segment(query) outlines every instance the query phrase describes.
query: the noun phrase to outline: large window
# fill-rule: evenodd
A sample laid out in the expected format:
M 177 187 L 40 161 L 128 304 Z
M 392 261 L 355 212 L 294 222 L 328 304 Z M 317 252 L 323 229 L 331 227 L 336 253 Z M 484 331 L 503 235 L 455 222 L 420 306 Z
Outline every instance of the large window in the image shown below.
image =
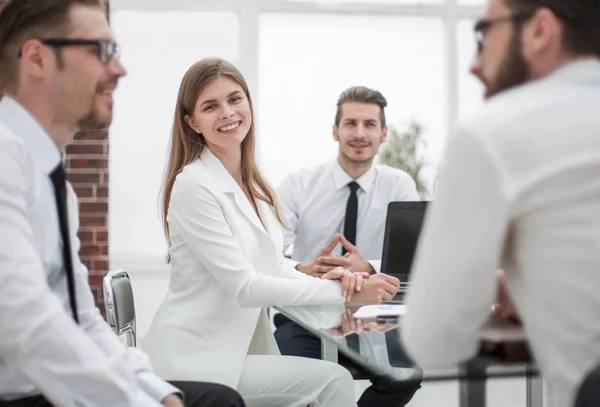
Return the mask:
M 378 0 L 377 3 L 388 4 L 439 4 L 443 3 L 443 0 Z M 365 0 L 322 0 L 316 2 L 324 5 L 328 3 L 345 3 L 349 4 L 356 3 L 365 3 Z M 310 3 L 314 3 L 314 0 L 283 0 L 286 1 L 293 2 Z M 472 1 L 478 1 L 476 0 L 469 0 Z
M 485 0 L 457 0 L 457 3 L 460 5 L 481 6 L 485 5 Z
M 470 67 L 476 52 L 476 45 L 473 30 L 474 21 L 470 20 L 463 20 L 458 23 L 457 29 L 458 49 L 458 67 L 459 111 L 458 109 L 459 118 L 467 117 L 478 109 L 481 105 L 483 100 L 482 98 L 484 90 L 481 84 L 470 72 Z

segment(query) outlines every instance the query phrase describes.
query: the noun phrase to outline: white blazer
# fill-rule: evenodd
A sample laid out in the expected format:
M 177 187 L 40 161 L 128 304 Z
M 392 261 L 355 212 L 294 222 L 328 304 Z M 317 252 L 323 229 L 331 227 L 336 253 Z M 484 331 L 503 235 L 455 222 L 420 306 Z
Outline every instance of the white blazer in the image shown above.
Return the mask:
M 156 372 L 166 380 L 212 381 L 236 388 L 247 354 L 279 354 L 265 311 L 261 307 L 273 305 L 328 304 L 343 304 L 344 300 L 339 282 L 313 278 L 293 269 L 293 263 L 283 256 L 282 229 L 268 203 L 256 200 L 261 219 L 257 216 L 242 190 L 215 155 L 206 147 L 199 159 L 185 167 L 177 177 L 172 192 L 167 219 L 170 227 L 171 249 L 171 269 L 169 290 L 155 317 L 142 346 L 150 357 Z

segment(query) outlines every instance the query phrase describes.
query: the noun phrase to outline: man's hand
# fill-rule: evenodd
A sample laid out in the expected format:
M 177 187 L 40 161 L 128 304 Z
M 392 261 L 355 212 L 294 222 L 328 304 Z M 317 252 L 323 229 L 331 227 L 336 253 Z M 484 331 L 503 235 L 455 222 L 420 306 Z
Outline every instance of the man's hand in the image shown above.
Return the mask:
M 330 242 L 322 248 L 316 258 L 309 262 L 298 264 L 297 269 L 309 275 L 320 278 L 327 273 L 338 267 L 342 267 L 351 271 L 364 273 L 375 274 L 375 271 L 371 265 L 362 258 L 357 248 L 341 234 L 336 234 Z M 340 257 L 331 256 L 332 249 L 340 242 L 347 252 L 344 256 Z
M 320 273 L 317 275 L 315 268 L 317 262 L 321 257 L 326 256 L 331 256 L 331 253 L 334 248 L 340 241 L 340 234 L 336 234 L 331 241 L 320 250 L 316 258 L 309 262 L 299 263 L 296 267 L 296 269 L 306 274 L 311 276 L 320 278 L 326 273 L 336 268 L 338 266 L 331 267 L 325 271 Z
M 398 278 L 385 274 L 378 274 L 371 276 L 363 282 L 363 287 L 360 293 L 355 294 L 354 298 L 354 302 L 360 304 L 377 304 L 386 301 L 392 300 L 399 290 L 400 285 L 400 281 Z
M 330 255 L 326 255 L 316 258 L 314 268 L 316 274 L 328 272 L 333 267 L 342 267 L 353 272 L 362 272 L 372 274 L 376 273 L 371 265 L 361 257 L 358 249 L 342 235 L 338 234 L 339 241 L 346 250 L 347 252 L 343 257 L 335 257 Z
M 166 396 L 162 401 L 162 404 L 166 407 L 184 407 L 184 405 L 182 401 L 177 395 L 173 394 Z
M 338 267 L 325 274 L 321 277 L 323 279 L 340 280 L 342 285 L 342 295 L 346 298 L 346 302 L 349 302 L 355 292 L 360 292 L 362 288 L 363 284 L 363 279 L 369 278 L 369 273 L 353 273 L 346 269 L 340 268 L 342 267 Z

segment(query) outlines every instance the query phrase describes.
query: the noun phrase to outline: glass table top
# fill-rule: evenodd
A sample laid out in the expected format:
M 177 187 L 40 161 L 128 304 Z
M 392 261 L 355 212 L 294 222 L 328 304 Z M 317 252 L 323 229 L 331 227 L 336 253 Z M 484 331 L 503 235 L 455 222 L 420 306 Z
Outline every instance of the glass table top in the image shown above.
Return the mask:
M 537 369 L 533 363 L 523 331 L 520 325 L 514 321 L 491 318 L 482 330 L 479 355 L 454 366 L 444 366 L 423 369 L 414 363 L 404 349 L 400 335 L 402 316 L 405 307 L 399 300 L 377 305 L 323 305 L 274 307 L 277 311 L 322 339 L 323 358 L 336 361 L 338 351 L 367 371 L 379 376 L 385 376 L 398 380 L 418 380 L 429 381 L 452 380 L 474 380 L 480 378 L 523 377 L 538 375 Z

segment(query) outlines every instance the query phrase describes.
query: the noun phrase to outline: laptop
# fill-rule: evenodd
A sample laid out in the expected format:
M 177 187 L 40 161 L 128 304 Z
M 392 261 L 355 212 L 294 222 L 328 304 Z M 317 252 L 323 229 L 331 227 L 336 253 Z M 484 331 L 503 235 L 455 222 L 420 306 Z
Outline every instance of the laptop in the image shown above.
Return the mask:
M 382 273 L 393 275 L 399 278 L 401 283 L 399 294 L 394 300 L 402 300 L 404 294 L 409 286 L 409 276 L 413 261 L 427 207 L 429 202 L 425 201 L 417 201 L 415 202 L 392 202 L 388 205 L 384 238 L 381 269 Z

